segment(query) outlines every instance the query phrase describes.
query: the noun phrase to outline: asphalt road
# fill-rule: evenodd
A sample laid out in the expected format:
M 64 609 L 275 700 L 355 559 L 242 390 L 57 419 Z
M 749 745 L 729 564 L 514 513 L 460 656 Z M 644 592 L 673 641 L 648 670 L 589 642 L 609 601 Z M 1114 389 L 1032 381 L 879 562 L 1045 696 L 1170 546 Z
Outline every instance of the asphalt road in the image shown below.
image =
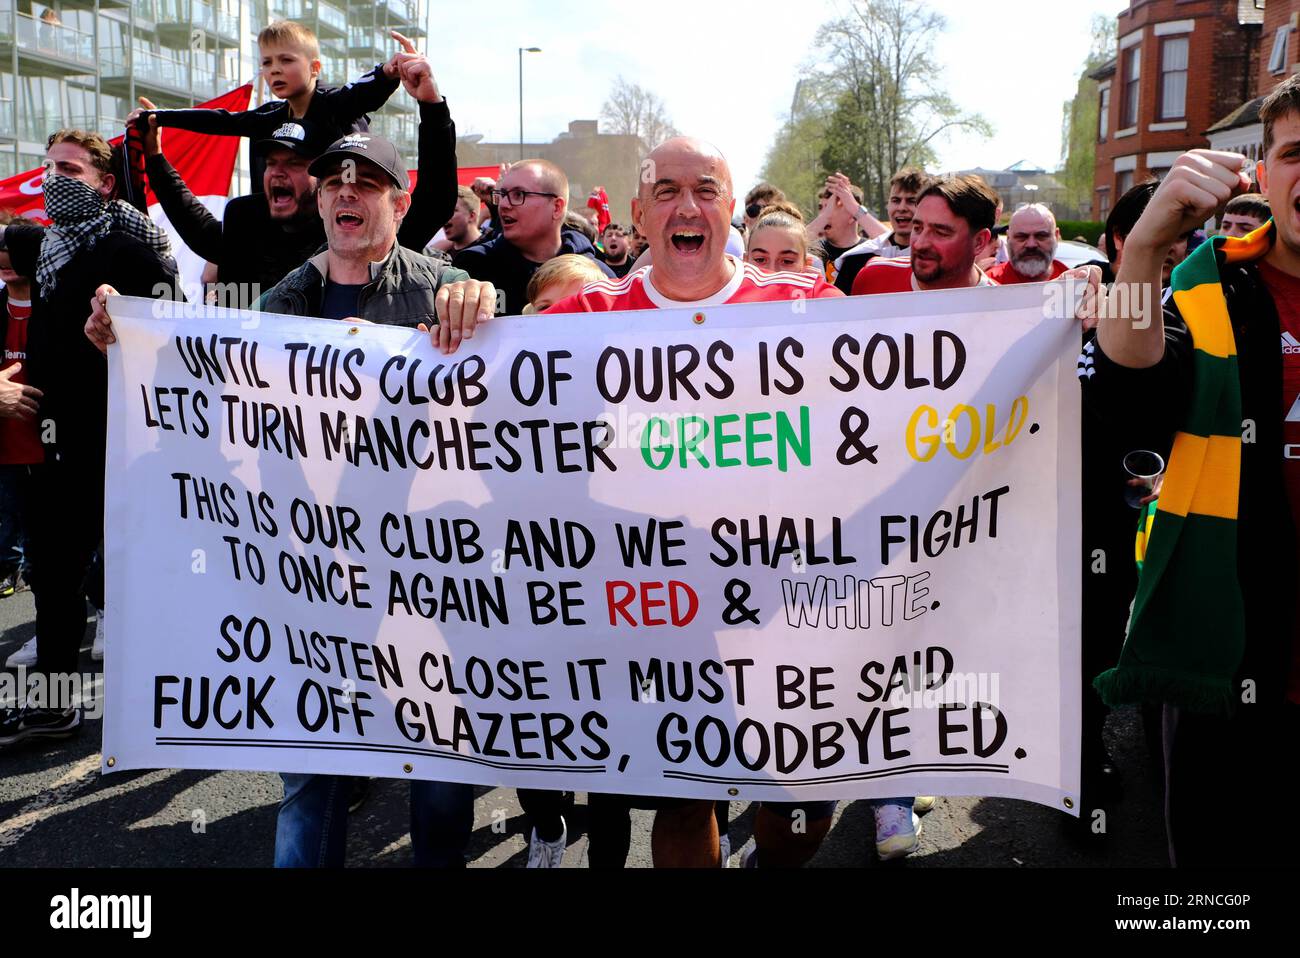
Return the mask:
M 26 745 L 0 753 L 0 867 L 264 866 L 271 865 L 276 809 L 282 791 L 278 776 L 258 773 L 166 770 L 100 775 L 100 721 L 90 720 L 74 740 Z M 1111 715 L 1106 737 L 1124 775 L 1124 795 L 1106 811 L 1104 837 L 1082 841 L 1070 835 L 1057 811 L 1021 801 L 972 797 L 943 798 L 924 820 L 920 846 L 900 867 L 1164 867 L 1167 863 L 1158 788 L 1135 711 L 1123 710 Z M 411 865 L 406 782 L 376 781 L 370 797 L 349 824 L 348 865 L 397 868 Z M 475 829 L 468 855 L 472 867 L 523 867 L 526 860 L 526 824 L 512 789 L 478 788 Z M 872 814 L 864 802 L 841 803 L 830 833 L 811 865 L 815 867 L 884 867 L 874 859 Z M 26 592 L 0 601 L 0 662 L 34 633 L 32 595 Z M 565 868 L 586 866 L 585 796 L 580 796 L 570 822 Z M 629 867 L 649 867 L 650 812 L 635 812 Z M 753 812 L 746 803 L 731 803 L 732 866 L 751 835 Z M 83 672 L 99 672 L 89 656 L 90 634 L 88 630 L 81 665 Z

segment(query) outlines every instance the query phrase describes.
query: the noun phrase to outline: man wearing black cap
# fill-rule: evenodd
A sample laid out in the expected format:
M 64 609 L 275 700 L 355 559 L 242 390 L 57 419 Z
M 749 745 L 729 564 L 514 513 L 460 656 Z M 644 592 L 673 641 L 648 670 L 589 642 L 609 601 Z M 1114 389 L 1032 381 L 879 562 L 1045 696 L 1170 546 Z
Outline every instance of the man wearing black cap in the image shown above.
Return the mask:
M 146 171 L 151 186 L 170 221 L 190 250 L 218 266 L 218 282 L 232 289 L 236 283 L 250 300 L 268 289 L 322 246 L 326 238 L 315 208 L 315 181 L 306 172 L 311 160 L 326 145 L 314 140 L 302 120 L 283 124 L 275 138 L 255 144 L 253 148 L 264 160 L 263 191 L 231 199 L 226 205 L 222 219 L 215 218 L 192 193 L 161 151 L 159 131 L 154 127 L 145 135 Z M 244 301 L 225 305 L 249 305 Z
M 450 285 L 482 291 L 485 304 L 496 303 L 491 285 L 467 282 L 467 274 L 404 248 L 396 242 L 399 226 L 409 206 L 409 177 L 398 151 L 389 141 L 368 133 L 352 133 L 336 141 L 308 169 L 318 179 L 317 204 L 329 245 L 266 294 L 258 307 L 264 311 L 338 319 L 358 317 L 371 322 L 406 326 L 434 325 L 440 289 L 445 316 Z M 276 867 L 329 867 L 343 864 L 344 832 L 353 783 L 343 776 L 284 773 L 284 795 L 277 819 L 275 858 Z M 469 785 L 423 781 L 411 783 L 411 839 L 418 866 L 453 867 L 461 865 L 472 825 L 473 790 Z
M 493 316 L 498 300 L 493 283 L 471 280 L 465 272 L 403 247 L 397 241 L 398 231 L 411 206 L 410 182 L 404 161 L 392 142 L 371 133 L 353 133 L 335 141 L 306 171 L 318 181 L 315 198 L 327 245 L 259 298 L 254 308 L 267 312 L 338 319 L 360 318 L 373 323 L 432 329 L 431 340 L 443 353 L 454 353 L 462 340 L 472 338 L 475 326 Z M 105 300 L 117 291 L 107 284 L 97 289 L 84 333 L 102 352 L 115 341 Z
M 310 162 L 327 148 L 330 138 L 308 118 L 285 120 L 269 138 L 252 144 L 253 153 L 264 161 L 262 191 L 230 200 L 220 221 L 196 199 L 162 153 L 156 118 L 148 117 L 151 125 L 145 132 L 146 173 L 165 213 L 190 250 L 218 266 L 217 282 L 239 291 L 238 302 L 221 302 L 225 305 L 247 306 L 323 247 L 326 239 L 315 201 L 316 179 L 307 172 Z M 418 184 L 411 194 L 411 205 L 397 237 L 401 245 L 420 251 L 450 216 L 457 198 L 455 128 L 426 58 L 412 56 L 399 66 L 404 89 L 420 104 Z M 133 112 L 131 120 L 153 107 L 149 100 L 140 100 L 146 109 Z
M 268 312 L 342 320 L 356 317 L 373 323 L 433 329 L 434 345 L 450 353 L 473 334 L 475 325 L 492 317 L 497 296 L 491 284 L 471 280 L 461 271 L 402 247 L 397 241 L 398 228 L 411 203 L 406 166 L 393 143 L 376 135 L 354 132 L 334 142 L 306 171 L 317 179 L 316 202 L 328 245 L 263 295 L 256 308 Z M 342 866 L 351 781 L 345 776 L 283 773 L 285 792 L 277 821 L 275 860 L 277 867 Z M 413 845 L 417 866 L 460 867 L 473 823 L 473 789 L 463 783 L 413 782 L 411 802 Z M 103 351 L 114 341 L 105 299 L 116 291 L 102 285 L 96 292 L 91 316 L 85 326 L 85 335 Z
M 328 245 L 264 295 L 256 308 L 262 311 L 340 319 L 359 317 L 369 322 L 405 326 L 441 326 L 435 337 L 439 346 L 452 352 L 462 332 L 471 333 L 476 322 L 493 314 L 496 293 L 491 284 L 470 281 L 466 273 L 403 247 L 397 242 L 398 229 L 410 206 L 409 179 L 404 162 L 392 142 L 371 133 L 352 133 L 338 140 L 310 165 L 308 172 L 318 179 L 317 204 Z

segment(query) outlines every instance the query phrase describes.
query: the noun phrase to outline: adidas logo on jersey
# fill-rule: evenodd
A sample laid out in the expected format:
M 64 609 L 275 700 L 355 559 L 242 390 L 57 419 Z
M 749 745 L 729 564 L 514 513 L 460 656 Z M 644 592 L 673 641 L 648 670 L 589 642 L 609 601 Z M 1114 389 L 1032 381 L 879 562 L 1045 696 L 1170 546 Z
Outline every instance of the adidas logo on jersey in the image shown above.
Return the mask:
M 1300 341 L 1288 331 L 1284 331 L 1281 335 L 1281 350 L 1284 355 L 1293 354 L 1300 354 Z
M 1300 422 L 1300 395 L 1297 396 L 1285 419 L 1286 422 Z

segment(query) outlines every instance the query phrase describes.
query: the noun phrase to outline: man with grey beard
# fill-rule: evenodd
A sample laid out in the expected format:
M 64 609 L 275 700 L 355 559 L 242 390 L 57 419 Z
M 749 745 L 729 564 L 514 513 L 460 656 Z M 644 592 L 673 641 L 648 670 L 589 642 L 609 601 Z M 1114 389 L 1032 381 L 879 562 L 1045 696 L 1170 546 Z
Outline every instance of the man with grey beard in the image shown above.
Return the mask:
M 1007 232 L 1009 260 L 987 269 L 988 278 L 1001 285 L 1041 282 L 1056 278 L 1068 268 L 1054 258 L 1060 238 L 1054 215 L 1045 204 L 1037 203 L 1021 207 L 1012 215 Z

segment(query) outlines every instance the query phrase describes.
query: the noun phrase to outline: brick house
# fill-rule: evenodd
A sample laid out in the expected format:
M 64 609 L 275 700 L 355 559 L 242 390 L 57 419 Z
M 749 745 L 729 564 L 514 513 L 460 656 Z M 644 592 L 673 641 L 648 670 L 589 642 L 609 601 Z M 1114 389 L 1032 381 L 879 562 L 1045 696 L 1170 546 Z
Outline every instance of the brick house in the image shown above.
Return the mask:
M 577 120 L 570 122 L 568 130 L 549 142 L 523 144 L 523 156 L 549 160 L 562 168 L 570 181 L 569 210 L 581 211 L 586 205 L 589 192 L 598 185 L 605 187 L 614 223 L 629 224 L 631 217 L 631 201 L 637 190 L 642 154 L 640 142 L 636 136 L 600 133 L 597 120 Z M 516 142 L 482 142 L 480 137 L 460 137 L 457 144 L 458 163 L 463 166 L 494 166 L 503 162 L 514 162 L 521 158 L 521 146 Z
M 1288 76 L 1300 71 L 1300 0 L 1270 0 L 1265 7 L 1263 0 L 1257 0 L 1262 7 L 1262 29 L 1257 68 L 1251 93 L 1233 110 L 1216 121 L 1207 130 L 1209 145 L 1214 148 L 1242 153 L 1256 160 L 1261 159 L 1263 132 L 1258 116 L 1259 107 L 1269 91 Z
M 1136 183 L 1165 172 L 1180 153 L 1193 148 L 1210 146 L 1207 131 L 1257 95 L 1266 25 L 1299 5 L 1300 0 L 1268 0 L 1266 12 L 1264 0 L 1130 0 L 1129 8 L 1118 15 L 1116 57 L 1089 75 L 1098 82 L 1099 117 L 1094 178 L 1094 207 L 1097 219 L 1104 220 L 1115 200 Z

